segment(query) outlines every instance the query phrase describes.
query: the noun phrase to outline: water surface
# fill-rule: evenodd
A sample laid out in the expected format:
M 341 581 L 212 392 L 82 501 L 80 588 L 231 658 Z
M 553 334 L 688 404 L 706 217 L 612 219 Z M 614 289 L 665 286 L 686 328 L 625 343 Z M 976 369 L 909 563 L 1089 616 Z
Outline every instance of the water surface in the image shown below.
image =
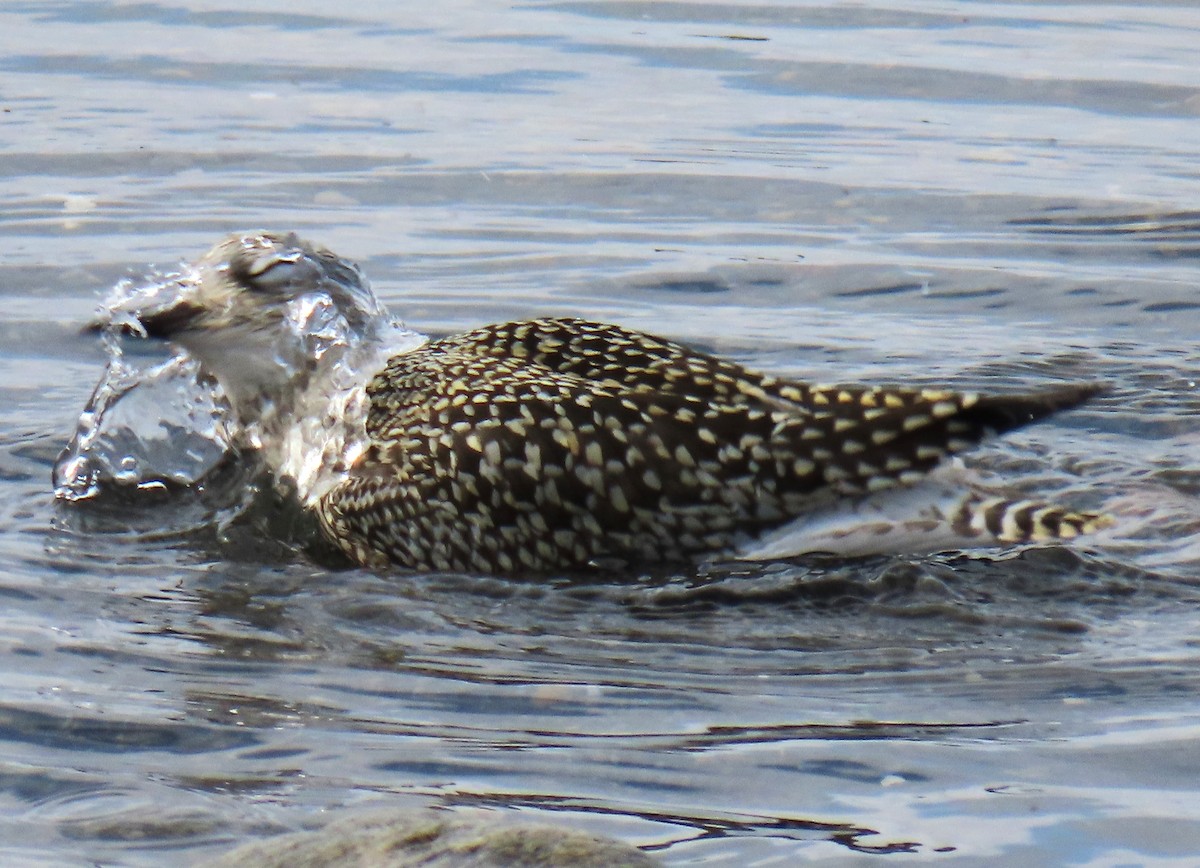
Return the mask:
M 1190 864 L 1200 851 L 1200 648 L 1195 637 L 1200 525 L 1197 256 L 1200 251 L 1200 12 L 1188 4 L 902 2 L 885 4 L 629 2 L 310 5 L 169 0 L 161 3 L 26 2 L 0 8 L 0 296 L 0 481 L 0 860 L 7 864 L 151 865 L 200 859 L 247 840 L 379 804 L 514 813 L 621 837 L 673 864 L 875 863 L 886 858 L 959 864 Z M 978 452 L 973 464 L 1017 487 L 1121 514 L 1118 532 L 1067 548 L 760 565 L 541 583 L 332 569 L 247 530 L 215 523 L 192 501 L 62 512 L 50 501 L 50 469 L 104 364 L 101 345 L 78 332 L 105 290 L 130 270 L 196 256 L 229 230 L 295 230 L 361 263 L 392 311 L 435 335 L 509 317 L 576 313 L 668 335 L 772 371 L 820 379 L 1011 389 L 1080 378 L 1110 382 L 1109 396 Z

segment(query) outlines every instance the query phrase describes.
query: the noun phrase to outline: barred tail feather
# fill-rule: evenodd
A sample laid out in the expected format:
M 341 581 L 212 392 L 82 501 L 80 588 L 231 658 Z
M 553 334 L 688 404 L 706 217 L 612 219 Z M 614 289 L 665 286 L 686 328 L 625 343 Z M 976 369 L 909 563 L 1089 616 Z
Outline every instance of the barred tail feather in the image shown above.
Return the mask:
M 978 496 L 970 496 L 963 501 L 952 518 L 955 529 L 965 537 L 1008 543 L 1039 542 L 1072 539 L 1080 535 L 1092 533 L 1113 526 L 1114 520 L 1110 515 L 1094 512 L 1076 512 L 1057 505 L 1035 500 L 1014 500 L 1001 497 L 982 498 Z
M 953 465 L 939 469 L 917 486 L 884 491 L 852 501 L 834 501 L 741 547 L 734 556 L 749 560 L 766 560 L 816 553 L 854 556 L 925 553 L 985 548 L 1001 544 L 1040 543 L 1069 540 L 1110 527 L 1115 521 L 1107 513 L 1075 511 L 1043 501 L 1022 499 L 986 491 L 967 481 L 968 472 Z

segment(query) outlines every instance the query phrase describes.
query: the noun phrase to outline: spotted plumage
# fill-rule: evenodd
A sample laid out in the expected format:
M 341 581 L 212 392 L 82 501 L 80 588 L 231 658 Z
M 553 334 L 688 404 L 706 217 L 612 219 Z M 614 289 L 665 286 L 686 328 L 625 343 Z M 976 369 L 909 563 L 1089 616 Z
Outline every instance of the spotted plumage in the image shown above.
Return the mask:
M 380 351 L 378 332 L 360 327 L 381 318 L 365 283 L 335 294 L 321 291 L 322 281 L 359 279 L 333 256 L 292 237 L 261 234 L 229 238 L 204 260 L 209 267 L 171 303 L 135 313 L 146 326 L 197 353 L 235 400 L 235 410 L 276 474 L 297 479 L 301 502 L 316 513 L 328 538 L 352 559 L 366 565 L 512 574 L 570 569 L 603 562 L 673 562 L 753 551 L 757 540 L 836 506 L 916 484 L 944 460 L 982 440 L 1083 401 L 1098 390 L 1092 384 L 1060 386 L 1025 395 L 985 396 L 940 390 L 814 385 L 779 379 L 651 335 L 581 319 L 549 318 L 493 325 L 436 341 L 411 343 L 396 353 Z M 964 540 L 1015 541 L 1070 537 L 1105 524 L 1105 518 L 1049 505 L 970 494 L 930 520 Z M 283 353 L 277 333 L 304 333 L 296 318 L 297 299 L 328 297 L 347 310 L 339 352 Z M 220 340 L 232 320 L 242 330 L 230 339 L 241 352 L 262 342 L 265 368 L 284 357 L 279 371 L 232 364 Z M 350 361 L 368 370 L 357 380 L 343 370 Z
M 542 319 L 490 326 L 433 343 L 395 359 L 368 385 L 370 449 L 351 475 L 322 500 L 319 512 L 331 538 L 362 563 L 392 562 L 421 568 L 505 572 L 561 569 L 613 558 L 640 562 L 681 561 L 704 554 L 733 551 L 766 530 L 803 515 L 829 494 L 856 496 L 918 481 L 945 457 L 973 446 L 989 432 L 1006 430 L 1087 398 L 1095 388 L 1075 385 L 1028 396 L 989 398 L 944 391 L 814 386 L 772 378 L 671 342 L 611 325 L 575 319 Z M 991 504 L 980 512 L 957 516 L 961 533 L 1016 540 L 1082 531 L 1091 519 L 1061 510 L 1021 511 L 1007 524 Z

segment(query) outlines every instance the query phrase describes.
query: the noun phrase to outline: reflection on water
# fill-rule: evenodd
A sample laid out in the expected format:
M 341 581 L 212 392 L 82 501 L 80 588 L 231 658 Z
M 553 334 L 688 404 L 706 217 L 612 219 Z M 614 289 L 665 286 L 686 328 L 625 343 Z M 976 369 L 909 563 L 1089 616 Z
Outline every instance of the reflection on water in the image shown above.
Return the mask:
M 206 858 L 234 844 L 372 807 L 487 811 L 568 824 L 635 843 L 668 863 L 787 864 L 806 858 L 857 863 L 891 852 L 977 864 L 1184 860 L 1200 852 L 1195 785 L 1200 474 L 1197 470 L 1197 89 L 1193 61 L 1200 16 L 1186 5 L 724 5 L 605 2 L 303 13 L 269 1 L 247 11 L 215 0 L 161 3 L 16 5 L 0 11 L 0 164 L 5 199 L 0 450 L 0 666 L 0 851 L 6 864 L 157 864 Z M 801 377 L 1002 389 L 1093 377 L 1112 384 L 1108 396 L 978 453 L 975 466 L 1018 487 L 1119 513 L 1117 530 L 1078 546 L 915 558 L 823 559 L 533 583 L 446 575 L 377 575 L 314 562 L 262 508 L 233 523 L 222 510 L 249 482 L 231 477 L 208 496 L 54 511 L 49 471 L 103 367 L 104 349 L 79 332 L 105 289 L 145 263 L 171 263 L 234 229 L 296 230 L 361 263 L 391 311 L 436 335 L 519 315 L 581 314 L 669 335 L 767 369 Z

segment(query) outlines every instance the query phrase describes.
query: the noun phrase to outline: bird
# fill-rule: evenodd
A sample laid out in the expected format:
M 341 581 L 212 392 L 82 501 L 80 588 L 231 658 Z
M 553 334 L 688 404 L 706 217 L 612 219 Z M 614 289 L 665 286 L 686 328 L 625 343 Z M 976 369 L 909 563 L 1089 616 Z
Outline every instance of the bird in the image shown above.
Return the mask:
M 676 342 L 613 324 L 570 317 L 545 317 L 492 324 L 435 340 L 409 330 L 390 317 L 355 264 L 293 234 L 257 231 L 231 234 L 167 284 L 117 299 L 103 313 L 107 326 L 173 342 L 219 383 L 238 427 L 238 448 L 258 453 L 269 471 L 316 520 L 322 535 L 349 560 L 366 568 L 533 575 L 610 566 L 686 563 L 718 558 L 777 559 L 823 550 L 865 555 L 882 546 L 953 548 L 1064 540 L 1109 526 L 1110 516 L 979 490 L 945 469 L 982 441 L 1080 404 L 1104 390 L 1094 382 L 1058 384 L 1016 394 L 993 395 L 939 388 L 815 384 L 769 375 Z

